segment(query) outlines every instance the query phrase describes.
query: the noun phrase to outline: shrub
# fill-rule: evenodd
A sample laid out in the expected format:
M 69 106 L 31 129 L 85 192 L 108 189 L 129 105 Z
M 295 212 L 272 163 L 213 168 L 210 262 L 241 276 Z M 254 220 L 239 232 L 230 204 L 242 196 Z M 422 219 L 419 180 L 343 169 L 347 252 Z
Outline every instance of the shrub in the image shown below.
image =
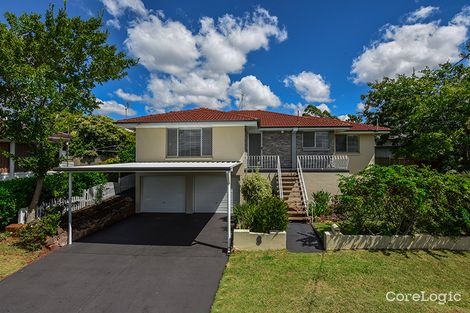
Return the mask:
M 257 207 L 256 205 L 251 203 L 245 202 L 245 203 L 237 205 L 234 208 L 234 215 L 236 226 L 237 228 L 242 229 L 250 229 L 253 222 L 254 213 Z
M 16 245 L 26 250 L 30 251 L 34 251 L 39 250 L 43 247 L 48 236 L 54 236 L 58 234 L 58 229 L 61 221 L 62 215 L 60 212 L 48 212 L 45 216 L 38 220 L 28 224 L 25 228 L 23 228 L 18 231 L 18 235 L 19 239 Z
M 309 207 L 310 215 L 314 217 L 318 217 L 322 215 L 327 215 L 331 214 L 330 203 L 331 199 L 331 195 L 329 192 L 323 191 L 320 191 L 312 193 L 312 202 L 310 202 Z
M 135 144 L 131 144 L 122 149 L 118 151 L 118 157 L 120 161 L 120 162 L 124 163 L 131 162 L 135 162 L 136 148 Z
M 268 233 L 272 230 L 283 231 L 287 229 L 288 221 L 288 208 L 286 203 L 281 199 L 275 196 L 269 196 L 258 203 L 256 210 L 254 211 L 252 224 L 250 228 L 251 231 L 258 232 Z
M 0 182 L 0 229 L 17 220 L 17 216 L 19 209 L 27 207 L 29 204 L 36 184 L 34 176 L 27 178 L 20 178 Z M 61 174 L 47 175 L 45 178 L 40 201 L 47 201 L 53 198 L 62 197 L 67 197 L 68 193 L 68 174 L 62 172 Z M 108 180 L 106 175 L 102 173 L 77 173 L 73 175 L 73 195 L 81 195 L 82 191 L 97 185 L 106 183 Z
M 272 195 L 272 188 L 270 183 L 268 179 L 263 177 L 260 173 L 256 172 L 254 173 L 250 173 L 245 175 L 242 180 L 241 191 L 243 197 L 247 202 L 252 203 L 258 203 L 262 200 Z
M 343 216 L 343 226 L 353 232 L 363 234 L 405 235 L 417 233 L 424 233 L 434 235 L 454 236 L 470 234 L 470 177 L 466 174 L 449 173 L 443 174 L 425 167 L 395 165 L 386 167 L 375 165 L 369 167 L 355 175 L 341 178 L 339 186 L 342 194 L 338 198 L 337 212 Z
M 0 187 L 0 229 L 2 229 L 10 223 L 15 221 L 17 214 L 18 209 L 17 209 L 15 204 L 15 200 L 11 192 L 7 189 L 3 187 Z

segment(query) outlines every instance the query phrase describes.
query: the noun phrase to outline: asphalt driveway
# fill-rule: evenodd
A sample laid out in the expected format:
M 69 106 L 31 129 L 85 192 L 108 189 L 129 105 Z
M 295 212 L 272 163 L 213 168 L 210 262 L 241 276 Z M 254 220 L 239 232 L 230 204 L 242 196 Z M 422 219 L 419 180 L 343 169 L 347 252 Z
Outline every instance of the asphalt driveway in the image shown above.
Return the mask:
M 0 312 L 28 313 L 33 312 L 55 313 L 102 312 L 118 313 L 145 312 L 209 312 L 227 259 L 225 254 L 226 240 L 226 227 L 225 214 L 146 214 L 136 215 L 109 227 L 45 257 L 0 282 Z

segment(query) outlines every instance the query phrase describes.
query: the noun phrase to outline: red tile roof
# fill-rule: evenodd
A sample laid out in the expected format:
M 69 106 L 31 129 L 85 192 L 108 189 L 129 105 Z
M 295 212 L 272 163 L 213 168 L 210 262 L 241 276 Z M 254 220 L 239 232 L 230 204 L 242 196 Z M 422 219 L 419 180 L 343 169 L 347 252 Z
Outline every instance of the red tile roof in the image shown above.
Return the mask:
M 204 108 L 197 108 L 188 110 L 164 113 L 119 120 L 118 123 L 154 123 L 177 122 L 196 122 L 219 121 L 258 121 L 259 127 L 270 128 L 299 127 L 345 127 L 355 131 L 372 131 L 376 130 L 383 131 L 388 131 L 388 128 L 359 123 L 344 122 L 338 119 L 306 116 L 298 116 L 275 112 L 259 110 L 250 110 L 230 111 L 228 112 Z
M 353 131 L 390 131 L 390 128 L 385 127 L 381 126 L 377 126 L 369 124 L 359 123 L 347 122 L 352 126 L 350 130 Z
M 255 121 L 255 119 L 232 112 L 228 112 L 204 108 L 197 108 L 188 110 L 178 111 L 144 116 L 119 120 L 118 123 L 147 123 L 182 122 L 193 122 L 216 121 Z
M 230 111 L 235 112 L 254 118 L 260 121 L 260 127 L 270 127 L 274 128 L 291 127 L 350 127 L 350 124 L 337 119 L 306 116 L 298 116 L 281 113 L 267 111 L 257 110 L 243 110 L 239 111 Z

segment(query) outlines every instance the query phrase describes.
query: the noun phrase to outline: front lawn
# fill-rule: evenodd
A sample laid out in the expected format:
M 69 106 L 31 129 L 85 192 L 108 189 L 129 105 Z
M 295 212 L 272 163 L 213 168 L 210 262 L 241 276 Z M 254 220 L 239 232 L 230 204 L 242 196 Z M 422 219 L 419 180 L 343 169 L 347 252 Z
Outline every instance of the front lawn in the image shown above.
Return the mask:
M 289 253 L 285 251 L 271 251 L 267 252 L 237 252 L 231 255 L 214 302 L 212 312 L 228 313 L 233 312 L 309 312 L 324 313 L 347 312 L 470 312 L 470 253 L 463 253 L 444 251 L 415 252 L 355 251 L 330 252 L 323 254 L 307 254 Z M 461 294 L 461 301 L 444 304 L 433 302 L 387 302 L 385 296 L 388 291 L 399 293 L 440 293 L 457 292 Z
M 14 246 L 12 238 L 4 238 L 0 232 L 0 280 L 13 273 L 35 260 L 41 253 L 40 251 L 34 252 L 29 252 Z

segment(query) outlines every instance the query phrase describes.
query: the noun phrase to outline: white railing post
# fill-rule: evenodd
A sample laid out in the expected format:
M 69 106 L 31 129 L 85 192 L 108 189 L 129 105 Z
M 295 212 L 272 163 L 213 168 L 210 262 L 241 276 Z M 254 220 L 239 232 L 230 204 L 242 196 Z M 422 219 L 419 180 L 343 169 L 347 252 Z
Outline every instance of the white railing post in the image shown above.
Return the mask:
M 276 170 L 277 168 L 277 160 L 278 156 L 276 155 L 263 155 L 255 156 L 247 155 L 245 158 L 246 165 L 246 169 L 249 170 L 259 169 L 272 170 Z
M 346 155 L 301 155 L 297 158 L 304 169 L 317 169 L 319 170 L 330 169 L 347 170 L 349 163 L 349 157 Z
M 283 193 L 282 179 L 281 168 L 280 158 L 278 155 L 277 158 L 277 167 L 278 185 L 280 199 L 284 200 Z

